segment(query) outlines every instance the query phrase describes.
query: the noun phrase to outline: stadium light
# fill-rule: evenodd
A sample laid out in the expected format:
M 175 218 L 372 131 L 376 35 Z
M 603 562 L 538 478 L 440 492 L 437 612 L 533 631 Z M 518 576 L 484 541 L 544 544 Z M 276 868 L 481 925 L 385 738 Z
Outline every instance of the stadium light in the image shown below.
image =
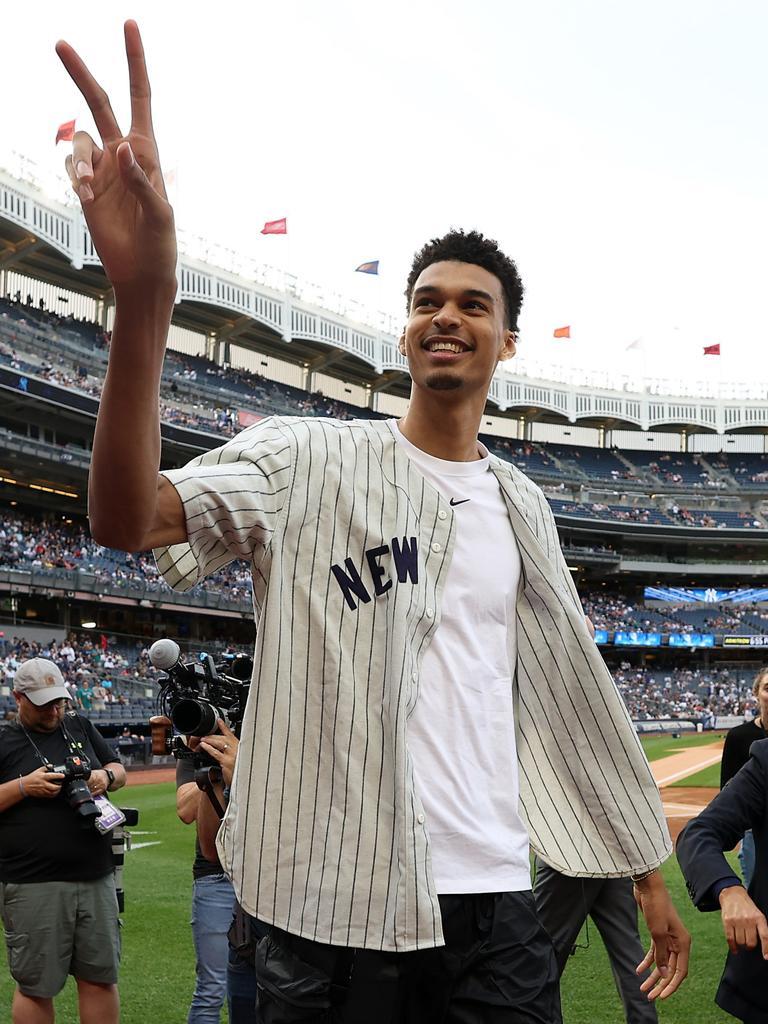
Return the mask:
M 87 621 L 81 622 L 81 628 L 92 629 L 96 628 L 96 621 Z

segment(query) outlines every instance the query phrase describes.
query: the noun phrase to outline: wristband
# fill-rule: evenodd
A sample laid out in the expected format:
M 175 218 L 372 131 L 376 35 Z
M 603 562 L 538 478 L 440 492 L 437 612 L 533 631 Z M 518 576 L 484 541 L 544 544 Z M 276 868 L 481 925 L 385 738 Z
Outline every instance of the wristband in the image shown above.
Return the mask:
M 18 780 L 19 788 L 22 798 L 26 798 L 27 794 L 24 788 L 22 775 L 20 775 Z
M 658 871 L 658 868 L 655 868 L 638 874 L 634 874 L 630 876 L 633 883 L 637 883 L 645 880 Z

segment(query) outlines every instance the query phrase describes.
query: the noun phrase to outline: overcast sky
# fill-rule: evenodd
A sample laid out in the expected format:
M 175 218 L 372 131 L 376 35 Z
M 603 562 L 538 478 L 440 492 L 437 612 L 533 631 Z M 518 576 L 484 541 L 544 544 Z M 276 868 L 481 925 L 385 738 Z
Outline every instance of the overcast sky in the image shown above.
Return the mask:
M 767 5 L 759 0 L 649 0 L 639 5 L 620 0 L 394 0 L 375 4 L 345 0 L 281 0 L 267 4 L 146 2 L 76 5 L 37 1 L 4 6 L 1 49 L 5 83 L 0 155 L 13 147 L 50 171 L 62 164 L 67 147 L 52 145 L 58 123 L 77 117 L 79 127 L 90 127 L 86 109 L 52 51 L 61 36 L 78 49 L 109 92 L 122 123 L 127 124 L 127 76 L 122 45 L 122 19 L 135 16 L 143 32 L 154 93 L 156 128 L 165 169 L 177 168 L 176 221 L 186 229 L 399 315 L 410 257 L 423 241 L 453 226 L 475 227 L 496 238 L 517 261 L 526 286 L 521 350 L 528 359 L 693 378 L 768 379 L 768 260 Z M 288 216 L 289 237 L 261 237 L 263 221 Z M 379 279 L 353 273 L 358 262 L 381 259 Z M 552 330 L 571 324 L 573 341 L 553 341 Z M 721 342 L 722 359 L 701 356 L 703 345 Z M 641 337 L 646 354 L 624 350 Z

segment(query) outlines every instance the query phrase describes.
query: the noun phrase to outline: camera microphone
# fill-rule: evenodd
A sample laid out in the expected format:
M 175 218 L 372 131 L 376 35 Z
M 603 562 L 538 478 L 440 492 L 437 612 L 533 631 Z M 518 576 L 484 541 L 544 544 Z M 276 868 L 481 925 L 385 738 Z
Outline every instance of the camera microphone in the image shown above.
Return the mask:
M 161 671 L 168 672 L 178 664 L 180 657 L 180 647 L 176 642 L 169 638 L 163 638 L 154 642 L 149 649 L 149 657 L 153 666 Z

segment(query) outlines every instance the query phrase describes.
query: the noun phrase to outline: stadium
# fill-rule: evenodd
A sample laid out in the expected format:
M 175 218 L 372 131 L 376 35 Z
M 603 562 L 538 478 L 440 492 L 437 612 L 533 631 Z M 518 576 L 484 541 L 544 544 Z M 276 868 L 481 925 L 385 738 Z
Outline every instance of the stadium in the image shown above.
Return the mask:
M 234 562 L 186 594 L 173 593 L 163 582 L 148 551 L 128 555 L 101 547 L 89 535 L 86 513 L 87 471 L 113 319 L 110 289 L 78 208 L 46 193 L 35 180 L 0 169 L 0 662 L 3 667 L 0 712 L 13 711 L 12 683 L 19 660 L 39 652 L 61 663 L 76 704 L 118 748 L 131 768 L 156 771 L 149 783 L 124 794 L 143 814 L 126 872 L 125 963 L 121 984 L 125 1020 L 182 1021 L 194 969 L 186 921 L 191 838 L 175 819 L 167 765 L 150 753 L 148 737 L 159 686 L 146 649 L 156 638 L 173 637 L 187 653 L 247 650 L 254 637 L 250 576 L 247 565 Z M 563 372 L 534 375 L 523 365 L 495 375 L 480 437 L 490 451 L 520 468 L 542 487 L 553 510 L 565 555 L 602 652 L 655 768 L 673 833 L 716 792 L 722 732 L 755 715 L 752 681 L 768 649 L 768 399 L 748 397 L 756 388 L 650 381 Z M 181 236 L 177 298 L 162 386 L 162 468 L 177 468 L 267 415 L 355 418 L 398 417 L 406 408 L 410 382 L 393 321 L 272 269 Z M 674 862 L 668 863 L 665 876 L 695 938 L 696 964 L 684 992 L 661 1009 L 661 1020 L 715 1022 L 728 1020 L 711 1002 L 725 951 L 717 915 L 695 915 Z M 590 933 L 588 948 L 577 953 L 563 983 L 564 1016 L 568 1023 L 621 1019 L 600 942 Z M 598 985 L 604 991 L 597 1012 L 589 1000 Z M 162 965 L 163 951 L 173 950 L 174 970 Z M 11 983 L 4 977 L 0 995 L 7 1005 Z

